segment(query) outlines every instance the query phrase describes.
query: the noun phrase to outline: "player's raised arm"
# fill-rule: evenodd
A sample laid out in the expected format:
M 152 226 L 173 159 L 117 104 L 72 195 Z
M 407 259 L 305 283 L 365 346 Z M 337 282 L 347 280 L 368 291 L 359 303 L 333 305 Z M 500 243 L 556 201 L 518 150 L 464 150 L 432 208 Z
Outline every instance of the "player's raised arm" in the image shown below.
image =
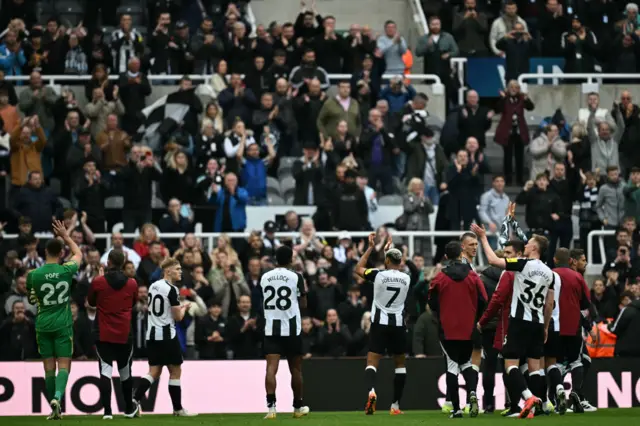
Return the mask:
M 54 234 L 61 238 L 69 248 L 71 250 L 72 256 L 69 260 L 76 263 L 79 267 L 82 262 L 83 256 L 81 251 L 77 244 L 70 238 L 69 234 L 62 221 L 55 220 L 52 225 L 53 230 Z
M 487 238 L 485 229 L 475 224 L 471 224 L 471 232 L 475 233 L 480 240 L 482 244 L 488 263 L 492 265 L 502 269 L 506 269 L 506 263 L 505 259 L 499 258 L 495 253 L 491 247 Z
M 363 278 L 365 278 L 366 267 L 369 257 L 375 246 L 375 233 L 370 233 L 368 239 L 368 247 L 361 257 L 355 268 L 354 273 L 358 275 Z

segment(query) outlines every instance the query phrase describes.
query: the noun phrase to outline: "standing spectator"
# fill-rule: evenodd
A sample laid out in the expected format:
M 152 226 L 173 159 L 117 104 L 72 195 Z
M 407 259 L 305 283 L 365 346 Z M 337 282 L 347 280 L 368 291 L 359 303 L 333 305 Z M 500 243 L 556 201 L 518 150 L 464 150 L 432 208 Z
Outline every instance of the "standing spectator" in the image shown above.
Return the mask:
M 242 22 L 237 22 L 233 24 L 232 36 L 227 45 L 226 50 L 226 54 L 229 64 L 229 68 L 232 73 L 242 74 L 246 75 L 249 71 L 252 63 L 253 50 L 252 46 L 256 43 L 254 39 L 253 43 L 247 35 L 247 30 L 246 25 Z
M 491 49 L 495 55 L 503 57 L 505 56 L 505 52 L 501 50 L 496 44 L 509 33 L 515 29 L 515 24 L 520 22 L 524 27 L 524 31 L 529 31 L 526 22 L 517 14 L 518 10 L 518 7 L 515 1 L 511 0 L 507 0 L 504 5 L 503 12 L 500 17 L 493 21 L 490 31 L 489 38 L 489 44 Z
M 62 211 L 62 207 L 56 196 L 51 189 L 43 186 L 43 181 L 42 172 L 33 170 L 29 174 L 27 184 L 17 193 L 14 204 L 15 209 L 21 216 L 25 216 L 31 218 L 33 232 L 49 232 L 51 228 L 51 221 L 53 217 L 59 217 Z
M 88 66 L 87 57 L 82 47 L 79 42 L 77 33 L 71 33 L 68 40 L 69 46 L 65 57 L 64 74 L 69 75 L 86 75 L 88 71 Z
M 219 303 L 215 301 L 208 306 L 208 315 L 198 319 L 196 325 L 195 336 L 195 340 L 198 347 L 199 359 L 203 360 L 226 359 L 226 322 L 224 317 L 222 317 L 222 311 Z
M 572 125 L 571 131 L 570 142 L 567 146 L 567 162 L 570 167 L 583 172 L 590 171 L 592 163 L 591 160 L 591 148 L 585 125 L 579 122 L 577 122 Z
M 161 233 L 187 233 L 192 232 L 193 226 L 192 224 L 193 216 L 184 216 L 182 211 L 182 205 L 179 199 L 173 198 L 167 202 L 167 213 L 162 217 L 158 223 L 158 228 Z M 178 244 L 171 244 L 167 242 L 168 250 L 173 253 L 179 248 Z
M 636 224 L 640 222 L 640 167 L 632 167 L 630 171 L 630 177 L 628 183 L 624 189 L 625 201 L 625 217 L 635 219 Z
M 338 185 L 335 195 L 333 220 L 335 228 L 348 231 L 356 231 L 369 230 L 370 226 L 368 222 L 368 208 L 364 193 L 355 183 L 357 172 L 352 169 L 348 169 L 345 174 L 345 179 L 344 184 Z
M 132 28 L 132 19 L 131 15 L 123 14 L 120 19 L 120 28 L 112 33 L 110 46 L 112 51 L 113 63 L 112 70 L 118 73 L 125 73 L 128 71 L 138 72 L 131 70 L 130 61 L 136 57 L 142 57 L 144 53 L 144 46 L 142 37 L 138 31 Z M 129 102 L 124 103 L 129 107 Z M 121 88 L 124 85 L 120 84 Z
M 32 172 L 42 173 L 41 154 L 46 144 L 46 140 L 43 128 L 40 125 L 38 116 L 33 116 L 26 119 L 11 131 L 10 142 L 11 182 L 13 186 L 19 187 L 25 184 Z M 37 139 L 34 144 L 31 136 L 35 134 Z
M 439 324 L 437 319 L 433 314 L 430 308 L 427 308 L 418 318 L 414 326 L 412 342 L 412 351 L 416 358 L 437 357 L 442 356 L 442 350 L 440 345 L 439 332 Z
M 136 146 L 132 148 L 128 165 L 122 171 L 122 179 L 124 190 L 124 206 L 123 210 L 124 228 L 126 232 L 134 232 L 139 226 L 150 221 L 151 217 L 152 181 L 156 181 L 160 179 L 161 175 L 160 169 L 150 151 L 141 152 L 141 148 Z
M 274 53 L 273 62 L 265 72 L 265 78 L 267 85 L 269 91 L 274 91 L 276 87 L 276 82 L 281 78 L 287 81 L 289 80 L 289 75 L 291 68 L 286 61 L 286 52 L 282 50 L 276 50 Z
M 491 126 L 494 114 L 493 110 L 479 104 L 479 94 L 474 90 L 469 90 L 466 94 L 466 103 L 459 109 L 458 124 L 458 145 L 456 149 L 463 148 L 469 137 L 474 137 L 478 142 L 482 151 L 486 146 L 486 133 Z
M 606 229 L 616 229 L 622 226 L 624 214 L 624 182 L 620 177 L 620 172 L 618 167 L 614 166 L 609 166 L 606 170 L 607 177 L 606 182 L 599 188 L 597 203 L 596 207 L 600 221 Z
M 380 92 L 380 99 L 385 100 L 388 104 L 388 112 L 393 115 L 397 116 L 401 114 L 404 108 L 416 95 L 416 89 L 410 84 L 405 84 L 401 75 L 390 78 L 389 85 Z
M 4 72 L 0 69 L 0 89 L 4 89 L 7 93 L 9 98 L 8 104 L 15 106 L 19 105 L 18 104 L 18 99 L 15 88 L 12 82 L 5 80 L 5 76 Z M 23 88 L 23 92 L 24 90 L 27 88 Z
M 168 45 L 171 41 L 171 36 L 169 33 L 171 22 L 171 15 L 168 13 L 160 13 L 157 18 L 157 24 L 151 35 L 149 42 L 150 56 L 152 63 L 149 71 L 154 74 L 171 74 L 172 64 L 171 50 Z
M 450 87 L 450 80 L 451 70 L 450 59 L 459 55 L 458 46 L 453 36 L 450 33 L 441 31 L 441 19 L 437 16 L 433 16 L 429 18 L 429 34 L 420 37 L 416 49 L 416 55 L 424 57 L 424 73 L 438 75 L 441 79 L 443 84 L 448 88 Z
M 268 90 L 268 85 L 265 64 L 265 58 L 261 56 L 255 56 L 251 67 L 248 74 L 244 78 L 245 85 L 252 90 L 257 97 L 262 97 Z
M 550 174 L 556 163 L 564 163 L 567 153 L 566 144 L 560 137 L 558 127 L 554 124 L 550 124 L 545 127 L 543 132 L 531 142 L 530 151 L 532 158 L 532 162 L 530 172 L 530 179 L 533 180 L 538 174 L 543 173 Z
M 323 68 L 317 65 L 315 51 L 311 49 L 306 49 L 303 55 L 299 66 L 293 68 L 289 76 L 289 82 L 294 89 L 299 89 L 309 82 L 310 80 L 317 79 L 320 81 L 321 90 L 329 89 L 330 83 L 327 71 Z
M 191 40 L 191 51 L 195 58 L 194 67 L 194 72 L 198 74 L 214 74 L 215 70 L 215 65 L 223 55 L 224 51 L 224 45 L 216 36 L 213 29 L 213 20 L 209 17 L 205 17 L 200 26 Z
M 368 172 L 369 180 L 374 188 L 379 183 L 385 196 L 393 192 L 392 175 L 392 168 L 393 160 L 397 149 L 393 134 L 389 130 L 385 129 L 380 111 L 372 108 L 369 112 L 368 123 L 362 134 L 361 141 L 356 144 L 356 155 L 364 161 L 365 168 Z
M 598 215 L 597 207 L 598 195 L 599 189 L 597 185 L 597 177 L 592 172 L 588 171 L 585 173 L 581 173 L 581 184 L 578 188 L 578 200 L 580 204 L 579 217 L 580 239 L 581 248 L 587 252 L 588 233 L 592 231 L 601 229 L 601 222 Z M 599 250 L 593 254 L 599 256 Z
M 312 142 L 307 142 L 303 147 L 303 157 L 295 162 L 293 168 L 293 176 L 296 182 L 294 197 L 294 205 L 301 206 L 308 206 L 319 205 L 324 199 L 323 193 L 324 189 L 322 184 L 323 176 L 322 169 L 319 159 L 320 154 L 316 145 Z
M 157 241 L 151 241 L 148 245 L 148 253 L 143 257 L 137 270 L 137 275 L 140 279 L 141 285 L 150 286 L 153 281 L 152 276 L 160 271 L 160 265 L 164 258 L 162 254 L 163 248 L 162 244 Z
M 345 120 L 347 123 L 348 132 L 357 135 L 361 133 L 360 108 L 358 102 L 350 96 L 351 89 L 349 81 L 341 81 L 338 85 L 338 95 L 327 100 L 324 104 L 318 115 L 317 124 L 318 129 L 324 138 L 331 137 L 332 139 L 337 138 L 336 131 L 338 124 L 341 120 Z
M 176 22 L 174 33 L 171 37 L 168 45 L 169 51 L 170 69 L 171 73 L 186 75 L 190 74 L 193 70 L 194 56 L 191 50 L 191 45 L 189 33 L 189 27 L 185 21 L 179 20 L 181 21 Z
M 25 307 L 24 303 L 20 301 L 15 301 L 11 307 L 11 314 L 0 326 L 0 344 L 3 349 L 0 355 L 0 361 L 22 361 L 37 358 L 37 348 L 35 332 L 35 327 L 32 320 L 25 315 Z
M 505 180 L 503 175 L 494 175 L 492 182 L 492 188 L 484 193 L 480 198 L 480 204 L 478 210 L 479 217 L 483 225 L 486 225 L 491 233 L 495 233 L 499 231 L 509 204 L 509 196 L 504 192 L 505 186 Z
M 252 113 L 253 109 L 257 107 L 258 103 L 254 93 L 250 88 L 245 88 L 242 81 L 240 74 L 235 73 L 231 75 L 229 87 L 220 92 L 218 97 L 218 101 L 222 109 L 226 127 L 232 127 L 233 123 L 239 118 L 244 122 L 251 123 Z
M 246 142 L 242 141 L 236 154 L 238 161 L 241 165 L 241 183 L 247 192 L 249 199 L 247 204 L 255 206 L 265 205 L 267 200 L 267 170 L 271 165 L 276 156 L 272 142 L 266 138 L 265 142 L 267 149 L 267 156 L 264 158 L 260 158 L 260 148 L 257 143 L 253 143 L 245 147 Z M 268 137 L 270 133 L 269 128 L 265 126 L 265 133 Z M 246 157 L 243 156 L 246 149 Z
M 365 57 L 371 62 L 375 47 L 375 40 L 372 40 L 370 36 L 364 32 L 360 25 L 356 24 L 352 24 L 350 27 L 349 34 L 345 39 L 345 51 L 343 69 L 345 73 L 355 74 L 363 68 Z
M 620 166 L 619 153 L 619 144 L 624 132 L 624 122 L 621 112 L 615 107 L 613 111 L 613 116 L 616 121 L 615 124 L 605 121 L 597 122 L 597 135 L 594 129 L 596 127 L 595 112 L 592 110 L 586 127 L 591 148 L 591 157 L 592 163 L 591 168 L 596 174 L 600 176 L 605 174 L 609 167 L 613 167 L 617 168 Z
M 578 116 L 577 118 L 579 123 L 586 127 L 587 123 L 592 112 L 595 116 L 596 121 L 608 121 L 612 123 L 613 119 L 608 109 L 600 107 L 600 98 L 599 94 L 595 92 L 592 92 L 587 95 L 587 104 L 586 108 L 580 108 L 578 112 Z M 597 131 L 597 127 L 594 122 L 594 131 L 598 132 Z
M 106 251 L 103 255 L 100 260 L 101 265 L 105 266 L 107 265 L 108 255 L 113 249 L 117 249 L 122 251 L 126 255 L 127 261 L 132 263 L 135 269 L 137 269 L 141 261 L 140 257 L 135 250 L 124 245 L 124 239 L 121 233 L 115 233 L 111 234 L 111 239 L 112 247 Z
M 317 123 L 318 118 L 323 106 L 327 99 L 326 93 L 322 90 L 320 80 L 314 78 L 308 82 L 308 92 L 297 96 L 293 101 L 293 105 L 295 113 L 295 117 L 298 124 L 298 137 L 302 145 L 306 145 L 307 142 L 312 143 L 318 146 L 319 142 Z M 278 84 L 281 84 L 283 79 L 279 79 Z
M 21 112 L 26 116 L 30 116 L 37 115 L 44 129 L 51 131 L 54 127 L 53 108 L 58 96 L 51 86 L 43 86 L 40 72 L 32 72 L 30 76 L 29 85 L 20 92 L 18 105 Z
M 326 313 L 326 318 L 323 326 L 320 330 L 317 347 L 320 352 L 325 356 L 330 357 L 340 357 L 346 355 L 347 349 L 352 340 L 352 336 L 347 325 L 343 325 L 337 313 L 336 309 L 329 309 Z
M 86 104 L 86 115 L 91 121 L 91 134 L 95 139 L 107 126 L 107 117 L 112 114 L 117 117 L 123 115 L 125 111 L 125 107 L 119 97 L 119 90 L 118 86 L 114 86 L 112 92 L 113 100 L 107 101 L 103 88 L 97 88 L 93 89 L 92 99 L 90 103 Z
M 140 126 L 143 122 L 143 116 L 142 111 L 146 105 L 146 97 L 151 94 L 151 87 L 145 74 L 140 71 L 140 60 L 136 57 L 132 57 L 128 62 L 128 67 L 127 71 L 121 74 L 118 85 L 120 89 L 120 94 L 122 102 L 126 107 L 122 122 L 122 127 L 129 135 L 136 134 Z
M 377 48 L 382 56 L 383 56 L 386 64 L 386 72 L 392 74 L 404 74 L 405 64 L 403 60 L 403 56 L 406 52 L 408 48 L 405 40 L 398 31 L 396 23 L 391 20 L 385 21 L 384 28 L 385 34 L 381 35 L 377 38 Z
M 227 156 L 225 166 L 227 171 L 238 173 L 239 171 L 239 163 L 237 154 L 241 146 L 244 146 L 255 143 L 252 130 L 247 130 L 243 121 L 237 119 L 233 124 L 231 131 L 227 132 L 224 141 L 224 151 Z
M 237 313 L 229 317 L 227 324 L 228 345 L 233 353 L 233 359 L 247 360 L 254 359 L 258 359 L 260 355 L 258 345 L 262 338 L 262 334 L 257 326 L 257 318 L 251 316 L 251 298 L 247 295 L 241 295 L 237 300 Z
M 561 203 L 556 193 L 548 190 L 549 180 L 545 172 L 536 176 L 535 183 L 532 181 L 528 181 L 516 198 L 515 203 L 526 206 L 525 218 L 529 230 L 529 234 L 548 235 L 553 226 L 554 222 L 560 219 L 559 213 L 561 213 Z
M 512 159 L 515 154 L 515 180 L 518 185 L 522 185 L 524 181 L 524 146 L 529 143 L 529 132 L 526 120 L 524 116 L 524 110 L 533 110 L 534 105 L 527 95 L 520 92 L 520 85 L 516 80 L 508 81 L 507 92 L 500 91 L 500 98 L 499 108 L 502 114 L 495 135 L 495 142 L 503 146 L 504 152 L 503 167 L 507 185 L 511 185 L 514 176 L 512 170 Z
M 22 268 L 18 268 L 15 272 L 14 277 L 14 283 L 10 292 L 6 294 L 6 298 L 4 301 L 4 312 L 7 314 L 11 314 L 14 304 L 18 302 L 23 303 L 23 307 L 29 316 L 34 317 L 36 316 L 38 309 L 37 304 L 32 304 L 29 299 L 29 293 L 27 289 L 27 277 Z M 21 260 L 17 259 L 17 254 L 14 250 L 7 253 L 5 263 L 10 263 L 7 261 L 12 261 L 19 265 Z
M 540 34 L 542 39 L 541 44 L 541 55 L 545 57 L 559 57 L 563 56 L 563 52 L 561 44 L 562 36 L 569 26 L 569 22 L 564 12 L 563 5 L 559 3 L 559 0 L 546 0 L 546 5 L 539 15 L 538 22 Z
M 335 28 L 336 20 L 333 16 L 327 16 L 323 19 L 322 26 L 322 33 L 318 34 L 313 42 L 314 49 L 316 52 L 318 65 L 329 73 L 340 73 L 342 70 L 342 62 L 346 55 L 346 43 L 345 38 L 336 34 Z
M 619 148 L 621 155 L 621 165 L 623 176 L 627 176 L 632 166 L 640 164 L 640 149 L 637 142 L 640 137 L 640 108 L 636 105 L 632 103 L 632 97 L 630 92 L 625 90 L 620 95 L 620 102 L 612 113 L 616 114 L 616 118 L 622 117 L 624 124 L 624 131 L 619 142 Z
M 623 308 L 614 322 L 609 324 L 610 331 L 617 336 L 614 353 L 616 357 L 623 357 L 628 358 L 640 356 L 640 341 L 637 337 L 640 330 L 640 298 L 632 301 Z
M 13 30 L 9 30 L 4 36 L 4 43 L 0 45 L 0 70 L 4 72 L 5 75 L 10 76 L 18 76 L 22 75 L 22 69 L 27 63 L 25 55 L 17 35 Z
M 563 33 L 561 40 L 561 46 L 564 52 L 565 60 L 565 73 L 590 73 L 594 72 L 595 62 L 599 47 L 595 34 L 584 26 L 581 21 L 580 17 L 573 15 L 571 21 L 571 31 Z
M 485 175 L 489 174 L 490 170 L 488 162 L 483 153 L 479 149 L 479 142 L 473 137 L 471 137 L 466 141 L 465 148 L 469 156 L 470 165 L 472 169 L 477 167 L 477 172 L 476 187 L 471 188 L 474 195 L 474 199 L 476 203 L 479 203 L 480 197 L 484 191 L 484 180 Z
M 194 193 L 195 183 L 192 171 L 189 165 L 189 161 L 186 154 L 181 151 L 176 151 L 168 160 L 160 181 L 160 187 L 164 202 L 168 205 L 169 201 L 174 198 L 179 200 L 184 204 L 189 205 L 194 203 L 196 198 Z
M 238 187 L 238 178 L 234 173 L 230 172 L 225 175 L 224 184 L 222 188 L 217 185 L 212 188 L 212 192 L 216 194 L 215 201 L 217 208 L 214 223 L 214 232 L 243 232 L 246 226 L 246 206 L 249 200 L 248 192 L 243 188 Z M 213 203 L 213 196 L 208 202 Z
M 430 200 L 433 205 L 438 205 L 440 200 L 440 191 L 446 190 L 446 175 L 448 168 L 448 161 L 443 148 L 434 137 L 433 131 L 427 127 L 423 127 L 418 130 L 418 135 L 419 139 L 404 144 L 404 149 L 408 157 L 406 172 L 406 179 L 410 179 L 417 178 L 423 180 L 425 187 L 425 194 Z
M 79 176 L 83 174 L 83 166 L 88 159 L 92 159 L 98 166 L 101 162 L 101 157 L 102 153 L 99 147 L 93 143 L 92 143 L 90 130 L 83 127 L 78 130 L 77 142 L 68 149 L 65 164 L 65 172 L 71 176 L 71 187 L 73 187 Z
M 75 183 L 74 189 L 74 193 L 78 201 L 78 207 L 87 217 L 87 224 L 92 231 L 97 233 L 101 233 L 105 232 L 105 222 L 106 218 L 104 205 L 104 201 L 109 194 L 110 188 L 108 181 L 102 179 L 101 172 L 97 169 L 95 159 L 90 157 L 86 159 L 83 166 L 84 174 L 78 177 Z
M 478 185 L 478 176 L 479 164 L 471 165 L 468 152 L 464 150 L 459 150 L 453 163 L 449 167 L 447 174 L 447 185 L 449 192 L 450 198 L 448 206 L 448 214 L 451 225 L 451 230 L 468 229 L 475 218 L 477 214 L 476 207 L 477 203 L 475 193 L 475 189 Z M 461 228 L 461 221 L 463 224 Z
M 412 178 L 409 182 L 407 189 L 407 193 L 403 197 L 403 216 L 405 216 L 407 231 L 430 231 L 430 222 L 429 215 L 435 211 L 429 198 L 425 198 L 425 193 L 424 184 L 422 180 L 418 178 Z M 416 238 L 414 252 L 426 255 L 430 253 L 429 238 Z
M 86 46 L 86 50 L 88 58 L 88 66 L 89 70 L 94 70 L 99 66 L 106 70 L 110 69 L 113 65 L 113 60 L 109 46 L 104 41 L 104 34 L 102 28 L 96 28 L 93 32 L 89 42 Z
M 569 247 L 573 239 L 573 227 L 572 216 L 573 202 L 576 198 L 576 187 L 580 186 L 577 181 L 577 177 L 575 173 L 567 174 L 566 167 L 564 162 L 557 162 L 550 172 L 550 178 L 549 191 L 554 192 L 557 196 L 560 202 L 560 206 L 558 214 L 560 219 L 554 220 L 554 225 L 551 231 L 549 239 L 548 258 L 549 265 L 553 265 L 556 249 L 559 241 L 560 247 L 565 248 Z
M 102 150 L 102 163 L 104 170 L 111 172 L 120 172 L 123 168 L 127 166 L 127 160 L 126 155 L 131 146 L 131 141 L 129 136 L 122 130 L 118 128 L 118 118 L 116 114 L 109 114 L 106 118 L 105 126 L 102 131 L 97 134 L 96 141 L 96 145 Z
M 108 72 L 104 64 L 99 64 L 93 69 L 91 79 L 85 84 L 85 96 L 88 102 L 93 99 L 94 89 L 99 88 L 103 90 L 104 100 L 109 101 L 114 100 L 113 93 L 115 86 L 110 81 Z
M 477 11 L 477 0 L 465 0 L 463 6 L 454 14 L 453 21 L 453 34 L 458 42 L 461 56 L 466 57 L 481 57 L 488 56 L 489 51 L 486 44 L 486 39 L 489 28 L 487 15 L 482 11 Z
M 512 31 L 506 33 L 502 38 L 497 41 L 496 46 L 504 55 L 506 64 L 505 69 L 505 82 L 518 79 L 521 74 L 529 72 L 529 59 L 535 55 L 535 42 L 530 35 L 525 29 L 525 25 L 520 22 L 516 22 L 513 27 Z

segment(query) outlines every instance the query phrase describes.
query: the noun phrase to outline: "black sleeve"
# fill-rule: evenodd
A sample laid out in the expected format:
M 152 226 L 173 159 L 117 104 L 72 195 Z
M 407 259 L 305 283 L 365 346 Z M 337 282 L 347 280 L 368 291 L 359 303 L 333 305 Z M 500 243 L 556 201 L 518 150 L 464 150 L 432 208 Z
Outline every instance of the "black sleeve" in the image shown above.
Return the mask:
M 172 286 L 167 296 L 170 304 L 170 306 L 179 306 L 180 304 L 176 287 Z
M 305 285 L 303 276 L 299 273 L 296 273 L 298 281 L 297 284 L 298 293 L 298 297 L 301 297 L 306 295 Z
M 505 269 L 508 271 L 521 272 L 524 268 L 526 266 L 528 259 L 507 258 L 505 263 L 506 267 Z M 553 284 L 552 282 L 551 288 L 553 288 Z
M 365 280 L 369 281 L 369 282 L 373 283 L 379 271 L 378 269 L 370 268 L 365 270 L 364 275 Z

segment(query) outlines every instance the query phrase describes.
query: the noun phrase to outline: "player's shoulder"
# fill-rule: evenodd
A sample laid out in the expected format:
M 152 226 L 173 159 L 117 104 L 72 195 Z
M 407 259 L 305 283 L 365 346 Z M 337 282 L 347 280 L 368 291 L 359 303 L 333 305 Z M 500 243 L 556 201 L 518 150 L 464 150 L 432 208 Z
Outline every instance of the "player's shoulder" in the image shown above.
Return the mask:
M 373 280 L 380 272 L 383 272 L 380 269 L 376 268 L 367 268 L 364 273 L 364 276 L 365 278 Z

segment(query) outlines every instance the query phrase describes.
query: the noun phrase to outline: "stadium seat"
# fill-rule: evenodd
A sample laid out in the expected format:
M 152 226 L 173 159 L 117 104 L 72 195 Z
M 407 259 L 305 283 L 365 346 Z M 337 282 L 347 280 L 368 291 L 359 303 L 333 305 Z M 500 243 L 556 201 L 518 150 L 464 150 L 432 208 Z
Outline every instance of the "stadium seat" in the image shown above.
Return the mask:
M 103 37 L 103 41 L 108 45 L 111 41 L 111 37 L 116 28 L 111 26 L 106 26 L 102 28 L 104 36 Z
M 285 198 L 289 196 L 293 196 L 295 191 L 295 181 L 293 177 L 290 176 L 285 178 L 280 181 L 280 187 L 281 191 L 280 192 Z
M 82 6 L 78 1 L 70 0 L 63 0 L 58 2 L 55 2 L 54 7 L 59 17 L 62 24 L 68 27 L 73 27 L 77 25 L 80 21 L 84 13 Z
M 104 203 L 104 207 L 108 209 L 122 209 L 124 205 L 124 200 L 122 196 L 112 196 L 107 198 L 106 198 Z
M 444 126 L 444 121 L 440 118 L 439 117 L 434 115 L 430 115 L 427 119 L 427 125 L 434 130 L 441 131 Z
M 280 196 L 280 185 L 279 181 L 275 178 L 268 176 L 267 179 L 267 190 L 268 194 Z
M 152 198 L 151 204 L 152 208 L 166 208 L 166 206 L 162 199 L 155 197 Z
M 291 176 L 292 172 L 293 165 L 298 158 L 294 157 L 281 157 L 280 160 L 280 164 L 278 170 L 278 177 L 281 181 L 284 176 Z
M 269 195 L 267 199 L 268 200 L 268 204 L 274 206 L 278 206 L 285 205 L 285 202 L 283 198 L 279 196 L 275 195 Z
M 294 196 L 289 196 L 285 198 L 286 205 L 294 205 Z
M 403 201 L 403 197 L 399 195 L 386 195 L 379 198 L 378 203 L 379 205 L 392 206 L 402 205 Z
M 50 180 L 50 184 L 49 185 L 53 193 L 57 196 L 59 196 L 61 192 L 61 182 L 59 179 L 55 178 L 51 178 Z

